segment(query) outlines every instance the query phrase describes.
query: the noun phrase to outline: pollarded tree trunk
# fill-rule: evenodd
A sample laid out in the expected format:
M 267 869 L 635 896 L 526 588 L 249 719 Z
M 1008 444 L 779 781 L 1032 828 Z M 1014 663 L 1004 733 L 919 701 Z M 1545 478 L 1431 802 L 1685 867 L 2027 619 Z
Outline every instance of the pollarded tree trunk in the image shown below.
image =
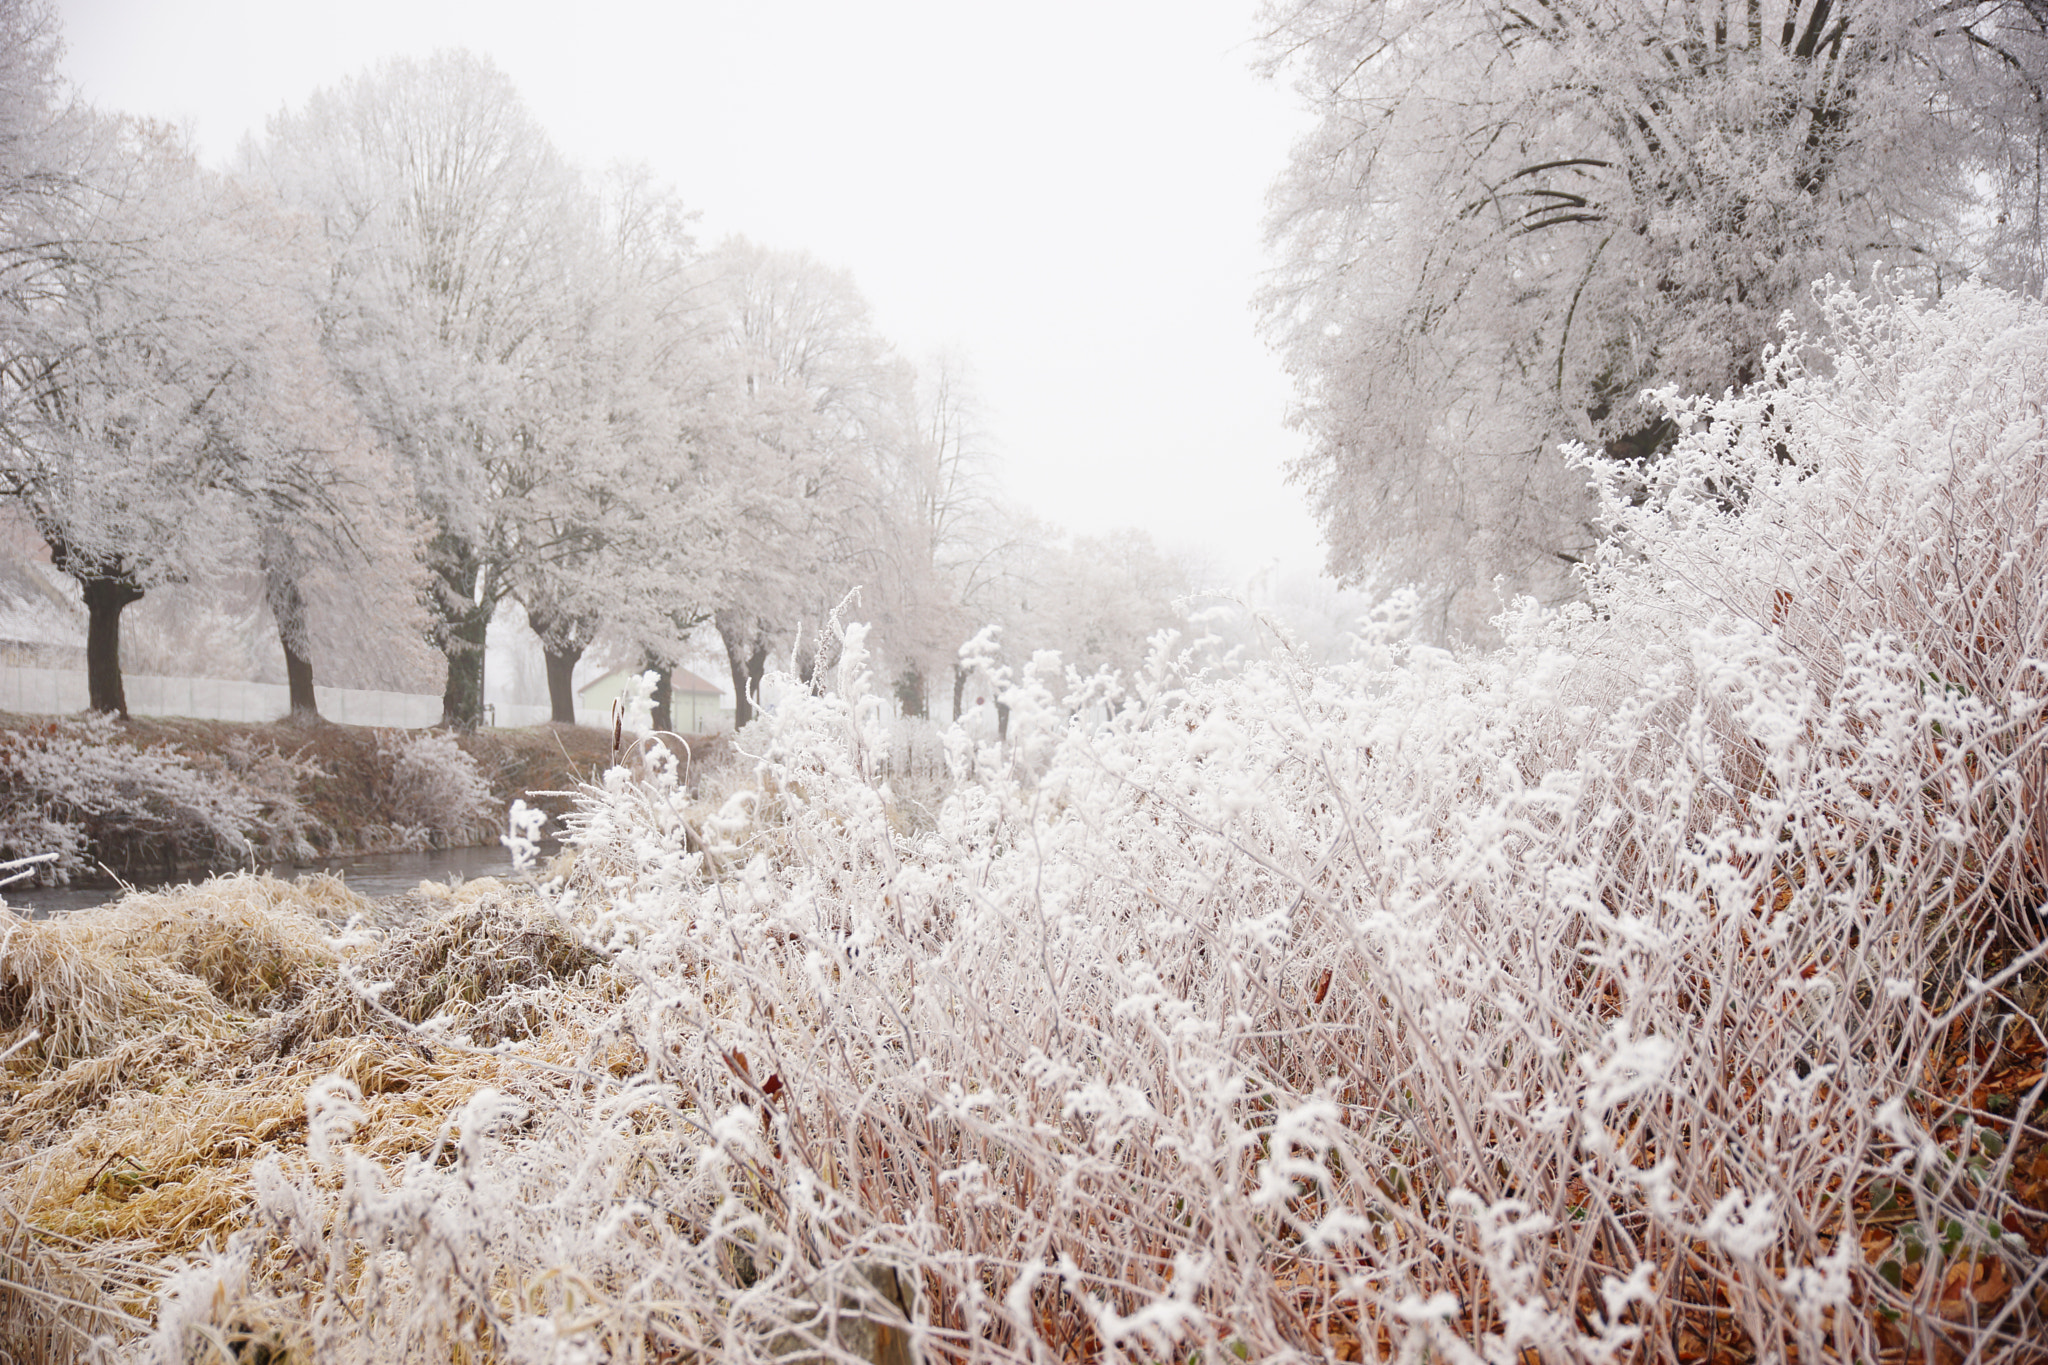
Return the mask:
M 119 619 L 126 606 L 142 598 L 145 592 L 123 576 L 96 576 L 83 580 L 81 584 L 88 613 L 87 646 L 87 675 L 90 710 L 110 712 L 127 719 L 128 713 L 119 659 Z
M 296 577 L 286 565 L 282 553 L 266 556 L 266 595 L 284 654 L 289 695 L 290 715 L 295 719 L 318 720 L 318 711 L 306 621 L 306 606 Z
M 287 643 L 284 648 L 290 710 L 293 719 L 311 721 L 319 719 L 312 664 L 310 660 Z
M 442 727 L 467 731 L 476 729 L 482 721 L 486 636 L 490 615 L 489 610 L 477 610 L 444 625 L 440 632 L 448 667 L 441 721 Z
M 536 608 L 530 602 L 527 606 L 527 623 L 540 642 L 545 663 L 552 722 L 575 724 L 576 701 L 573 680 L 574 670 L 595 638 L 596 630 L 592 622 L 571 612 L 556 614 L 546 607 Z
M 543 640 L 543 651 L 552 722 L 572 725 L 576 723 L 575 691 L 573 684 L 574 671 L 585 650 L 579 645 L 556 647 L 549 645 Z
M 643 656 L 642 670 L 655 672 L 656 680 L 650 700 L 651 704 L 650 719 L 653 731 L 674 733 L 672 663 L 649 652 Z
M 448 662 L 440 726 L 463 731 L 475 730 L 483 719 L 487 632 L 504 590 L 500 573 L 451 532 L 444 529 L 431 542 L 429 560 L 433 568 L 434 642 Z

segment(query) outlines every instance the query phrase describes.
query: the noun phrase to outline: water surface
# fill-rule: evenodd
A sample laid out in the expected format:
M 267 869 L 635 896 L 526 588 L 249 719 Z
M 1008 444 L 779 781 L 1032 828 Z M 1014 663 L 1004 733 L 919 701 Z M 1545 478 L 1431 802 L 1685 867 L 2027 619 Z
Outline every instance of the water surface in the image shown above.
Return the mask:
M 302 864 L 279 864 L 261 869 L 285 880 L 309 873 L 339 874 L 353 891 L 371 899 L 413 890 L 422 881 L 447 882 L 510 874 L 511 856 L 502 844 L 441 850 L 353 855 Z M 7 908 L 34 919 L 118 900 L 123 893 L 119 886 L 38 888 L 14 887 L 0 889 Z M 192 877 L 174 881 L 136 882 L 138 890 L 160 890 L 168 886 L 190 884 Z

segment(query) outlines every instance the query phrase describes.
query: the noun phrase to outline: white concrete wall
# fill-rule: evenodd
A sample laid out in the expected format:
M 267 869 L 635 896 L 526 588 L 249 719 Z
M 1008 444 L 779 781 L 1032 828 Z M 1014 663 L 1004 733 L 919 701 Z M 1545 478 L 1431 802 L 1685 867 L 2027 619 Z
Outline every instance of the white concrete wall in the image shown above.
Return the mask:
M 286 685 L 207 679 L 157 677 L 125 674 L 124 687 L 132 714 L 261 723 L 280 719 L 289 712 L 289 694 Z M 439 722 L 442 702 L 440 696 L 315 686 L 321 716 L 334 723 L 392 728 L 426 728 Z M 84 671 L 0 665 L 0 711 L 28 714 L 73 714 L 86 710 L 89 694 Z M 486 723 L 508 728 L 542 725 L 550 720 L 549 706 L 495 702 L 486 708 Z M 707 704 L 694 714 L 680 708 L 677 720 L 687 730 L 692 720 L 707 729 L 718 726 L 720 713 Z M 608 729 L 611 723 L 609 710 L 577 709 L 577 724 Z
M 717 698 L 706 695 L 697 706 L 691 706 L 687 697 L 676 698 L 674 719 L 679 730 L 686 733 L 730 728 L 731 712 L 716 706 Z M 548 706 L 495 702 L 486 707 L 486 722 L 503 727 L 525 727 L 549 723 L 552 709 Z M 606 730 L 611 726 L 610 710 L 577 707 L 576 724 Z M 436 719 L 439 702 L 436 698 Z
M 126 675 L 124 685 L 130 711 L 134 714 L 252 722 L 276 721 L 289 712 L 289 691 L 285 685 L 220 680 Z M 424 729 L 440 719 L 442 701 L 438 696 L 316 686 L 316 699 L 323 717 L 338 724 Z M 0 711 L 36 714 L 66 714 L 84 711 L 89 703 L 86 675 L 81 671 L 9 666 L 0 667 Z M 536 723 L 501 720 L 500 724 Z

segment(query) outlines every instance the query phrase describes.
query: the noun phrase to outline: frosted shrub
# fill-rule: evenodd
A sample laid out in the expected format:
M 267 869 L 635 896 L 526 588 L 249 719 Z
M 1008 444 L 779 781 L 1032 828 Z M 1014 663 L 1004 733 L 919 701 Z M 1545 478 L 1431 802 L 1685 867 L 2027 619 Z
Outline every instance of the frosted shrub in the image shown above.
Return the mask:
M 230 868 L 247 862 L 251 852 L 250 833 L 265 827 L 262 805 L 241 783 L 196 770 L 186 755 L 167 745 L 134 746 L 123 740 L 119 723 L 107 715 L 93 715 L 0 734 L 0 859 L 52 852 L 59 855 L 40 872 L 45 883 L 62 883 L 106 860 L 120 870 L 175 867 Z
M 573 823 L 579 861 L 559 904 L 609 956 L 611 993 L 589 999 L 584 1065 L 477 1098 L 418 1156 L 380 1167 L 350 1145 L 360 1107 L 339 1080 L 308 1099 L 319 1163 L 265 1173 L 253 1230 L 181 1279 L 151 1349 L 170 1360 L 225 1322 L 268 1322 L 319 1359 L 590 1359 L 1220 1360 L 2038 1360 L 2044 1336 L 2042 1030 L 2044 536 L 2048 329 L 2038 308 L 1967 290 L 1942 307 L 1834 305 L 1835 338 L 1787 352 L 1766 393 L 1683 407 L 1692 428 L 1639 507 L 1611 506 L 1620 537 L 1578 609 L 1512 614 L 1497 652 L 1460 657 L 1379 636 L 1344 668 L 1258 663 L 1221 678 L 1190 677 L 1166 640 L 1113 708 L 1044 659 L 1010 680 L 1011 745 L 947 737 L 958 784 L 926 827 L 891 820 L 882 729 L 856 626 L 826 694 L 798 690 L 753 733 L 756 781 L 707 819 L 693 814 L 670 768 L 611 775 Z
M 391 731 L 379 736 L 383 807 L 392 812 L 400 841 L 440 848 L 474 841 L 479 833 L 490 829 L 496 818 L 497 803 L 476 761 L 447 733 Z
M 223 781 L 239 789 L 256 807 L 256 817 L 250 835 L 258 859 L 274 862 L 307 862 L 319 856 L 315 841 L 332 834 L 304 804 L 303 797 L 312 781 L 330 775 L 316 762 L 300 754 L 286 754 L 270 743 L 239 735 L 231 738 L 222 752 L 217 770 Z

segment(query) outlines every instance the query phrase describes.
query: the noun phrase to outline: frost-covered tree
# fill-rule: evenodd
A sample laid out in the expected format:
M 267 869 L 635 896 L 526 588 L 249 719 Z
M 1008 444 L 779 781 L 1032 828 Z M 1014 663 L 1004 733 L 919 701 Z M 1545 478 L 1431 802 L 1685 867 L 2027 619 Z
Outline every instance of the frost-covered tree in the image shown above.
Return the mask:
M 908 714 L 927 715 L 933 711 L 932 687 L 956 664 L 959 643 L 989 620 L 1008 527 L 998 496 L 995 452 L 963 356 L 943 353 L 899 392 L 905 411 L 875 453 L 867 579 L 875 590 L 861 605 L 875 627 L 874 645 L 885 657 L 898 700 Z
M 1058 649 L 1064 662 L 1086 675 L 1106 667 L 1129 675 L 1145 658 L 1148 639 L 1161 630 L 1182 628 L 1187 621 L 1184 601 L 1192 587 L 1186 565 L 1158 548 L 1146 532 L 1127 527 L 1098 536 L 1078 535 L 1043 560 L 1038 581 L 1031 585 L 1028 607 L 1033 618 L 1032 647 Z
M 38 352 L 45 337 L 42 316 L 50 299 L 62 296 L 66 278 L 64 266 L 76 243 L 77 223 L 73 205 L 104 128 L 67 94 L 57 68 L 60 43 L 57 20 L 49 5 L 35 0 L 0 0 L 0 356 L 9 359 Z M 20 405 L 34 398 L 37 388 L 17 368 L 0 391 L 0 432 L 12 432 Z
M 902 409 L 890 401 L 904 377 L 850 276 L 797 252 L 778 252 L 739 239 L 720 246 L 709 264 L 724 323 L 722 345 L 731 378 L 728 425 L 712 456 L 720 466 L 713 479 L 728 500 L 722 575 L 713 617 L 731 665 L 738 723 L 745 724 L 768 659 L 786 646 L 807 652 L 817 648 L 825 615 L 857 579 L 874 452 Z M 815 659 L 798 663 L 809 674 Z
M 186 146 L 165 128 L 133 121 L 80 117 L 75 125 L 88 131 L 64 195 L 15 195 L 7 228 L 16 244 L 63 242 L 61 252 L 45 248 L 34 276 L 34 301 L 0 358 L 9 417 L 0 456 L 0 490 L 16 499 L 41 531 L 56 567 L 79 583 L 87 613 L 87 669 L 93 709 L 125 714 L 119 655 L 120 613 L 155 586 L 247 562 L 257 526 L 291 521 L 332 528 L 346 520 L 325 453 L 332 436 L 321 402 L 331 388 L 293 277 L 302 262 L 277 216 L 197 166 Z
M 704 303 L 687 216 L 671 192 L 635 169 L 611 173 L 590 203 L 558 311 L 547 330 L 546 346 L 554 358 L 533 379 L 548 389 L 547 401 L 533 403 L 524 436 L 560 475 L 529 494 L 512 513 L 523 551 L 516 558 L 516 592 L 543 647 L 553 720 L 574 723 L 573 671 L 584 652 L 602 638 L 627 655 L 645 655 L 663 673 L 707 611 L 717 569 L 715 522 L 722 501 L 703 486 L 705 431 L 719 397 L 719 361 L 711 340 L 716 315 Z
M 1275 191 L 1271 234 L 1281 262 L 1263 301 L 1268 332 L 1294 374 L 1312 447 L 1294 468 L 1324 526 L 1332 569 L 1356 579 L 1379 561 L 1465 594 L 1437 604 L 1446 628 L 1491 614 L 1493 594 L 1469 590 L 1498 573 L 1540 593 L 1597 538 L 1580 485 L 1553 453 L 1561 440 L 1584 439 L 1616 460 L 1644 462 L 1670 439 L 1671 427 L 1640 394 L 1656 384 L 1712 393 L 1753 379 L 1782 312 L 1808 304 L 1808 286 L 1828 273 L 1858 279 L 1878 265 L 1940 282 L 1987 269 L 2023 285 L 2040 281 L 2048 7 L 2009 0 L 1686 0 L 1647 6 L 1621 0 L 1458 1 L 1286 0 L 1267 7 L 1271 66 L 1290 73 L 1318 118 Z
M 250 351 L 232 382 L 245 388 L 260 385 L 268 404 L 264 426 L 240 437 L 266 472 L 261 495 L 252 505 L 255 556 L 264 586 L 263 596 L 282 651 L 293 716 L 316 717 L 315 667 L 363 686 L 388 686 L 424 672 L 423 548 L 426 535 L 407 478 L 368 428 L 321 344 L 318 308 L 329 274 L 329 254 L 316 224 L 285 210 L 258 183 L 217 180 L 215 211 L 238 223 L 246 270 L 261 262 L 272 298 L 262 323 L 268 345 Z
M 333 283 L 323 315 L 326 343 L 375 434 L 399 456 L 432 527 L 429 549 L 436 642 L 449 660 L 442 722 L 468 728 L 481 719 L 484 634 L 494 610 L 512 589 L 520 543 L 513 527 L 517 505 L 553 473 L 532 435 L 530 403 L 551 400 L 540 369 L 550 357 L 543 343 L 565 265 L 563 226 L 575 221 L 583 191 L 502 72 L 466 51 L 442 51 L 423 61 L 397 60 L 310 98 L 304 107 L 273 119 L 264 143 L 248 152 L 248 166 L 321 224 L 334 253 Z

